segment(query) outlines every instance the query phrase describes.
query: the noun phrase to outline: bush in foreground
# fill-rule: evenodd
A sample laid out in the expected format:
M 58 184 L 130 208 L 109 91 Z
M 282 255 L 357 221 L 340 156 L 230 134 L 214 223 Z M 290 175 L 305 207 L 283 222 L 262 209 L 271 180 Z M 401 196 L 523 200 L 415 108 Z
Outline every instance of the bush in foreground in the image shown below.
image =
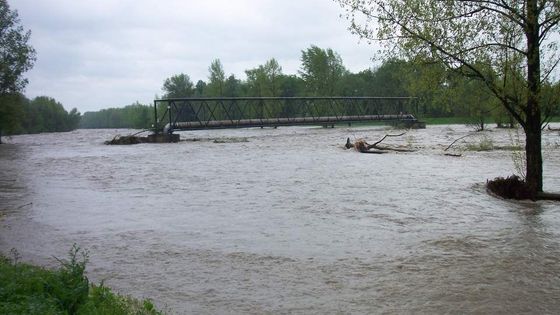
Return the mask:
M 13 260 L 0 255 L 0 314 L 136 314 L 163 314 L 154 308 L 153 304 L 148 300 L 141 301 L 128 297 L 121 296 L 114 293 L 102 283 L 98 285 L 90 284 L 88 279 L 84 274 L 86 264 L 88 260 L 87 253 L 74 245 L 69 253 L 69 260 L 59 260 L 61 266 L 55 270 L 48 270 L 44 268 L 33 266 L 19 262 L 17 252 L 13 251 Z
M 503 198 L 509 199 L 524 200 L 528 199 L 532 200 L 536 200 L 536 196 L 530 186 L 516 175 L 511 176 L 506 178 L 500 177 L 487 181 L 487 189 L 493 193 Z

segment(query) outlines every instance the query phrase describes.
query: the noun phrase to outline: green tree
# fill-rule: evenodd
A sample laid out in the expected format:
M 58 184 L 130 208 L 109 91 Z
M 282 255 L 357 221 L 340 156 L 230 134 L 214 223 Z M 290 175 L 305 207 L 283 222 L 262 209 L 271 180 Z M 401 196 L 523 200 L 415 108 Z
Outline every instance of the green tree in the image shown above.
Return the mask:
M 77 108 L 72 108 L 72 109 L 68 114 L 68 121 L 67 123 L 69 130 L 73 130 L 77 129 L 81 120 L 81 115 Z
M 93 112 L 87 112 L 83 115 L 80 123 L 80 127 L 89 129 L 92 128 L 128 128 L 141 129 L 148 128 L 153 123 L 152 119 L 153 107 L 136 102 L 121 108 L 111 108 Z M 70 117 L 72 114 L 72 110 L 69 115 Z
M 20 127 L 18 123 L 19 119 L 22 114 L 21 105 L 22 96 L 16 94 L 22 92 L 29 81 L 23 77 L 23 73 L 31 69 L 36 58 L 36 54 L 34 48 L 28 44 L 31 35 L 31 31 L 25 31 L 20 22 L 17 11 L 11 10 L 6 0 L 0 0 L 0 145 L 1 143 L 2 132 L 14 132 Z
M 165 80 L 163 86 L 164 98 L 175 98 L 188 97 L 193 95 L 194 91 L 193 84 L 189 76 L 185 74 L 181 73 L 182 74 L 175 75 Z
M 347 72 L 344 66 L 340 55 L 329 48 L 325 50 L 313 45 L 306 50 L 302 51 L 302 55 L 301 59 L 302 63 L 302 67 L 299 73 L 306 83 L 308 94 L 315 96 L 331 96 L 336 94 L 336 88 L 339 81 Z
M 455 72 L 448 72 L 445 88 L 438 96 L 441 97 L 443 96 L 449 108 L 454 116 L 464 117 L 468 118 L 468 125 L 472 127 L 477 131 L 481 131 L 485 129 L 488 120 L 497 106 L 495 97 L 486 89 L 481 81 L 459 75 Z
M 373 95 L 387 97 L 400 97 L 409 95 L 407 88 L 408 81 L 406 73 L 409 71 L 409 66 L 405 61 L 392 58 L 387 60 L 381 65 L 373 71 L 373 76 L 369 88 Z
M 23 107 L 28 100 L 20 93 L 12 93 L 10 94 L 0 94 L 0 144 L 2 143 L 1 139 L 2 131 L 10 133 L 10 134 L 17 133 L 22 129 L 21 123 L 20 123 L 24 115 L 24 109 Z
M 269 96 L 267 94 L 266 87 L 267 83 L 266 72 L 262 65 L 256 68 L 247 70 L 245 71 L 247 78 L 246 85 L 247 83 L 248 92 L 250 96 L 254 96 L 258 97 Z
M 411 61 L 400 63 L 401 67 L 400 74 L 404 81 L 405 88 L 409 95 L 417 97 L 420 105 L 420 113 L 432 117 L 446 117 L 453 116 L 457 114 L 449 99 L 449 95 L 448 90 L 450 85 L 448 81 L 448 70 L 439 63 L 418 63 L 412 60 Z
M 21 92 L 28 83 L 27 79 L 23 78 L 23 73 L 31 69 L 36 58 L 35 50 L 28 44 L 31 34 L 30 30 L 26 32 L 20 22 L 17 11 L 11 11 L 6 0 L 0 0 L 0 94 L 13 93 Z
M 241 81 L 236 78 L 234 74 L 231 74 L 227 79 L 225 82 L 224 87 L 224 96 L 229 97 L 239 97 L 241 94 Z
M 224 96 L 224 88 L 226 79 L 222 64 L 219 59 L 214 59 L 209 68 L 209 81 L 207 87 L 208 92 L 208 96 L 212 96 L 215 97 L 220 96 Z
M 270 97 L 278 97 L 282 92 L 282 83 L 281 81 L 283 77 L 282 68 L 274 58 L 272 58 L 263 65 L 260 65 L 256 68 L 245 71 L 247 78 L 247 84 L 249 88 L 249 92 L 251 96 Z
M 305 83 L 302 79 L 295 75 L 281 75 L 279 79 L 281 83 L 280 90 L 280 97 L 294 97 L 299 96 L 304 94 L 305 88 Z M 296 117 L 305 114 L 301 112 L 301 107 L 296 104 L 291 100 L 286 100 L 283 105 L 279 116 L 286 117 Z
M 281 90 L 281 83 L 280 81 L 282 77 L 282 68 L 274 58 L 272 58 L 265 63 L 264 68 L 265 75 L 267 83 L 268 91 L 269 96 L 276 97 L 280 96 Z
M 370 1 L 350 0 L 337 0 L 346 10 L 353 31 L 367 40 L 383 40 L 386 55 L 401 57 L 405 59 L 437 62 L 461 74 L 481 81 L 523 128 L 526 136 L 525 150 L 526 156 L 526 180 L 535 194 L 543 190 L 543 182 L 541 130 L 544 121 L 541 94 L 542 86 L 558 63 L 558 55 L 552 34 L 557 34 L 560 20 L 560 6 L 557 0 L 452 0 L 448 1 L 430 0 L 374 0 Z
M 374 77 L 373 72 L 369 69 L 356 73 L 348 73 L 342 77 L 339 86 L 339 90 L 338 94 L 341 96 L 365 96 L 374 95 L 369 87 Z
M 45 96 L 39 96 L 29 102 L 29 106 L 26 111 L 26 115 L 31 115 L 33 119 L 25 119 L 23 123 L 26 132 L 32 133 L 47 132 L 63 132 L 70 131 L 76 128 L 80 118 L 79 112 L 75 109 L 72 110 L 72 116 L 65 110 L 62 104 L 58 102 L 53 98 Z
M 303 95 L 305 90 L 305 82 L 299 77 L 295 75 L 282 75 L 280 78 L 280 91 L 281 89 L 280 96 L 283 97 L 294 97 Z
M 201 97 L 205 95 L 205 91 L 207 87 L 207 85 L 204 81 L 200 80 L 198 80 L 195 87 L 194 96 Z

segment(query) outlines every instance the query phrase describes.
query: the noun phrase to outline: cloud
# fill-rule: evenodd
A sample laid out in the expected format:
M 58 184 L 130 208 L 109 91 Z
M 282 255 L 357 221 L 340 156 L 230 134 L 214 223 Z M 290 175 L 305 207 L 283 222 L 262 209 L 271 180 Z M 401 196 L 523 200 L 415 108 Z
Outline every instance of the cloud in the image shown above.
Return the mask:
M 217 0 L 195 1 L 171 0 L 81 0 L 18 0 L 11 3 L 12 8 L 18 10 L 24 28 L 32 30 L 32 44 L 37 50 L 38 58 L 34 69 L 27 73 L 30 83 L 26 91 L 29 96 L 48 95 L 54 97 L 68 108 L 77 107 L 81 112 L 126 105 L 136 101 L 149 104 L 160 90 L 164 79 L 176 73 L 186 73 L 194 80 L 207 80 L 209 63 L 219 57 L 226 71 L 244 79 L 244 70 L 256 67 L 271 58 L 276 58 L 286 73 L 296 73 L 300 66 L 301 51 L 313 44 L 325 48 L 329 47 L 340 53 L 347 67 L 353 71 L 359 71 L 372 66 L 373 48 L 361 43 L 347 29 L 347 22 L 338 16 L 342 11 L 335 2 L 322 0 L 279 1 L 273 0 Z

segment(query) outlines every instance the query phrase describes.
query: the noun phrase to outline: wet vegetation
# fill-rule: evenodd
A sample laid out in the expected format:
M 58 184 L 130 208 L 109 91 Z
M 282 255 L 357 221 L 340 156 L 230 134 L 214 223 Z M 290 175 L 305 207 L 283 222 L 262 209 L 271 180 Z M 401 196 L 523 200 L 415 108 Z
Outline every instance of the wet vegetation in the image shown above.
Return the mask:
M 483 136 L 478 143 L 469 143 L 467 146 L 467 150 L 472 151 L 491 151 L 495 149 L 492 139 L 486 136 Z
M 503 198 L 509 199 L 524 200 L 536 200 L 537 196 L 534 192 L 536 191 L 530 187 L 526 182 L 516 175 L 511 176 L 506 178 L 500 177 L 494 179 L 487 182 L 487 189 L 491 192 Z
M 125 297 L 114 293 L 102 283 L 98 285 L 92 284 L 85 275 L 85 271 L 88 260 L 88 253 L 75 245 L 69 252 L 68 260 L 58 260 L 61 266 L 57 269 L 51 270 L 19 262 L 20 257 L 16 250 L 12 250 L 10 259 L 0 255 L 0 314 L 6 314 L 127 314 L 161 314 L 149 300 L 140 301 L 129 297 Z

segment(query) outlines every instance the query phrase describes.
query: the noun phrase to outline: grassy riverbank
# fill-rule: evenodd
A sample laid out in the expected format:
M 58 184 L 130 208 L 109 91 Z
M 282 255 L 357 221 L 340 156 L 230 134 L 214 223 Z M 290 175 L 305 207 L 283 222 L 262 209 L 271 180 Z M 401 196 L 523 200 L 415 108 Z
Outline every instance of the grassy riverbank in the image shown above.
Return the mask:
M 68 260 L 59 260 L 60 268 L 52 270 L 19 262 L 19 254 L 13 250 L 10 259 L 0 254 L 0 314 L 135 314 L 163 314 L 154 308 L 153 304 L 148 300 L 141 301 L 113 293 L 110 288 L 106 287 L 102 283 L 98 285 L 91 284 L 84 273 L 88 254 L 75 245 L 70 251 Z

